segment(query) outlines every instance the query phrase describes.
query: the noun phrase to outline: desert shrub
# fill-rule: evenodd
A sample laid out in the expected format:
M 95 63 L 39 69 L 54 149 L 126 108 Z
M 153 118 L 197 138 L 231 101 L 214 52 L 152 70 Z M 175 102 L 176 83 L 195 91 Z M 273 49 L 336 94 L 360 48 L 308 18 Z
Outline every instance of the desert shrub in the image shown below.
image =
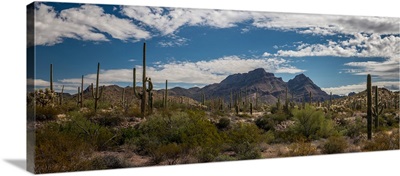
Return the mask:
M 204 112 L 192 111 L 185 112 L 175 112 L 164 116 L 156 114 L 148 118 L 148 120 L 139 125 L 140 138 L 135 139 L 138 152 L 149 155 L 158 156 L 157 154 L 158 150 L 167 150 L 161 146 L 168 146 L 167 149 L 172 149 L 171 144 L 177 145 L 181 147 L 181 151 L 194 151 L 197 158 L 202 162 L 211 161 L 219 154 L 221 144 L 223 142 L 221 137 L 218 132 L 217 128 L 210 122 L 204 118 Z M 159 163 L 163 160 L 162 156 L 161 159 L 155 158 Z M 183 152 L 180 154 L 189 153 L 187 152 Z M 203 155 L 207 154 L 207 156 Z
M 273 119 L 268 117 L 261 117 L 257 119 L 256 119 L 255 123 L 257 127 L 266 131 L 273 130 L 275 125 L 275 123 Z
M 327 139 L 328 140 L 324 143 L 323 148 L 323 153 L 330 154 L 337 153 L 341 153 L 345 152 L 345 151 L 348 146 L 348 144 L 345 138 L 341 136 L 332 136 Z
M 96 122 L 97 123 L 103 126 L 107 126 L 112 127 L 120 125 L 124 120 L 123 115 L 121 111 L 110 111 L 106 112 L 102 112 L 97 115 L 96 116 L 94 119 Z
M 110 129 L 95 123 L 83 117 L 78 113 L 69 113 L 73 115 L 71 115 L 71 121 L 70 121 L 63 125 L 63 130 L 68 132 L 72 135 L 78 136 L 86 141 L 91 145 L 98 150 L 105 150 L 109 149 L 113 147 L 117 144 L 117 134 Z
M 398 150 L 399 148 L 399 131 L 400 130 L 396 129 L 389 132 L 380 132 L 378 133 L 374 136 L 373 137 L 371 141 L 367 141 L 363 149 L 365 150 L 363 151 L 370 151 L 389 150 Z
M 361 134 L 366 132 L 366 123 L 363 123 L 362 119 L 360 118 L 356 118 L 355 121 L 347 123 L 347 124 L 344 128 L 344 133 L 345 135 L 350 137 L 353 138 L 360 136 Z
M 245 159 L 253 159 L 260 158 L 261 156 L 258 146 L 262 141 L 263 139 L 262 131 L 255 125 L 253 124 L 240 123 L 236 125 L 230 130 L 229 130 L 227 134 L 228 138 L 228 142 L 230 145 L 232 149 L 236 154 L 238 159 L 240 160 Z
M 219 122 L 215 125 L 219 128 L 217 129 L 224 129 L 228 127 L 229 127 L 229 126 L 231 122 L 229 118 L 224 117 L 220 119 L 219 118 Z
M 317 148 L 313 146 L 312 145 L 311 143 L 302 141 L 301 141 L 294 143 L 289 146 L 289 149 L 288 153 L 284 154 L 284 156 L 307 156 L 317 154 Z
M 35 173 L 43 173 L 62 172 L 82 170 L 86 170 L 90 169 L 90 164 L 87 158 L 92 154 L 93 150 L 92 146 L 87 143 L 81 138 L 75 135 L 72 135 L 62 129 L 60 125 L 55 123 L 51 123 L 45 127 L 36 131 L 35 163 Z
M 59 108 L 54 106 L 55 107 L 49 106 L 36 106 L 35 116 L 37 121 L 53 120 L 56 119 L 57 115 L 62 113 Z
M 380 122 L 383 122 L 383 125 L 389 127 L 398 127 L 399 125 L 399 116 L 396 117 L 396 113 L 391 114 L 387 113 L 389 114 L 384 114 L 382 118 L 381 120 L 380 118 Z
M 238 160 L 236 158 L 228 155 L 222 154 L 220 155 L 218 155 L 215 159 L 215 161 L 233 161 Z
M 151 154 L 152 154 L 152 162 L 156 164 L 157 164 L 165 160 L 167 160 L 167 163 L 170 165 L 177 164 L 181 156 L 184 155 L 183 148 L 182 146 L 175 143 L 168 143 L 170 144 L 162 145 L 158 146 Z
M 324 118 L 324 113 L 321 111 L 316 110 L 312 107 L 307 105 L 304 109 L 298 110 L 297 109 L 293 110 L 294 119 L 295 121 L 295 125 L 291 126 L 294 133 L 302 134 L 305 138 L 310 139 L 317 139 L 321 137 L 328 137 L 334 133 L 334 128 L 332 120 Z
M 113 155 L 105 155 L 103 156 L 98 156 L 96 157 L 90 161 L 91 169 L 95 170 L 104 169 L 110 169 L 123 168 L 130 167 L 130 165 L 121 158 Z

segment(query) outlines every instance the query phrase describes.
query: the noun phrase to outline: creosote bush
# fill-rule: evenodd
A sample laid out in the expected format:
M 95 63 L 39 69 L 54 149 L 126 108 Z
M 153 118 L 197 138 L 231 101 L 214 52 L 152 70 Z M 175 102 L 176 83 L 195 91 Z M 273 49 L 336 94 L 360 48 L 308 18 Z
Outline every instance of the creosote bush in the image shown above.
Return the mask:
M 301 134 L 307 139 L 317 139 L 322 138 L 320 137 L 326 138 L 330 136 L 335 133 L 333 122 L 333 121 L 324 117 L 324 113 L 321 111 L 316 110 L 315 108 L 307 105 L 304 109 L 298 110 L 296 109 L 292 112 L 294 116 L 295 124 L 292 128 L 293 132 L 296 133 Z
M 323 148 L 323 153 L 330 154 L 337 153 L 341 153 L 345 152 L 345 151 L 348 146 L 348 144 L 345 138 L 341 136 L 332 136 L 327 139 L 328 140 L 324 143 Z
M 399 148 L 399 131 L 397 130 L 391 130 L 393 131 L 385 132 L 380 132 L 375 135 L 372 139 L 371 141 L 366 141 L 366 143 L 363 150 L 365 151 L 369 151 L 388 150 L 398 150 Z

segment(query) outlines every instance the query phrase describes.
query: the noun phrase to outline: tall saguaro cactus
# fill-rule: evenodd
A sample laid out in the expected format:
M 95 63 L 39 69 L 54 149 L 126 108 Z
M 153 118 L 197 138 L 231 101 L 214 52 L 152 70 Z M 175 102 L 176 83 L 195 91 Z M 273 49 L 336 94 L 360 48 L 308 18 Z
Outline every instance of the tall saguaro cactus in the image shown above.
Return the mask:
M 143 48 L 143 62 L 142 71 L 143 69 L 142 78 L 142 90 L 141 92 L 137 92 L 136 89 L 136 68 L 133 68 L 133 86 L 134 94 L 137 98 L 141 100 L 141 113 L 142 117 L 145 117 L 146 111 L 147 101 L 147 97 L 146 92 L 148 92 L 150 96 L 153 88 L 153 85 L 151 81 L 151 78 L 146 77 L 146 43 L 144 43 Z M 149 84 L 149 88 L 147 88 L 147 83 Z
M 372 113 L 374 117 L 374 124 L 375 130 L 377 130 L 379 125 L 379 115 L 381 115 L 383 111 L 384 107 L 381 103 L 378 103 L 378 86 L 374 86 L 375 90 L 374 105 L 373 110 L 372 108 Z
M 367 132 L 368 140 L 371 140 L 372 136 L 372 98 L 371 81 L 371 76 L 369 73 L 367 76 Z
M 164 104 L 164 108 L 167 109 L 168 105 L 168 80 L 166 80 L 165 83 L 165 92 L 164 97 L 165 95 L 164 99 L 164 103 L 163 101 Z
M 77 104 L 80 105 L 81 108 L 83 108 L 83 82 L 84 76 L 82 75 L 81 83 L 81 87 L 78 87 Z M 82 89 L 82 91 L 79 90 Z
M 59 97 L 59 105 L 62 105 L 63 103 L 63 97 L 64 85 L 62 85 L 62 89 Z
M 53 64 L 50 64 L 50 91 L 53 92 L 54 92 L 53 85 Z
M 95 93 L 94 90 L 93 83 L 91 84 L 91 88 L 92 96 L 95 102 L 95 113 L 97 110 L 98 105 L 98 101 L 101 97 L 103 92 L 104 85 L 103 88 L 102 86 L 99 92 L 99 77 L 100 63 L 98 63 L 97 69 L 96 86 Z M 82 87 L 82 91 L 83 93 L 83 89 Z

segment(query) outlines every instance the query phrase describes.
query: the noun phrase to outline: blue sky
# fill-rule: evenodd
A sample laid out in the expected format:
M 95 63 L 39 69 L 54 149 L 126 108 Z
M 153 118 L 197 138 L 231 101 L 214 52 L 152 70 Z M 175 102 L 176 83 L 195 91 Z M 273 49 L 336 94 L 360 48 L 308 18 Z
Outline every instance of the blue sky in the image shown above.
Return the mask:
M 85 76 L 85 87 L 94 82 L 97 62 L 101 62 L 101 85 L 117 84 L 123 86 L 132 85 L 132 67 L 138 68 L 137 77 L 140 78 L 143 41 L 147 43 L 147 62 L 148 76 L 152 78 L 156 88 L 162 88 L 166 78 L 170 87 L 178 86 L 185 87 L 202 86 L 220 81 L 230 74 L 247 72 L 261 67 L 286 81 L 303 72 L 325 91 L 337 94 L 346 94 L 353 91 L 357 92 L 365 89 L 366 74 L 373 74 L 373 84 L 395 90 L 399 90 L 400 36 L 398 18 L 339 16 L 272 13 L 170 8 L 123 6 L 50 3 L 37 3 L 35 7 L 35 42 L 27 45 L 36 49 L 36 72 L 35 83 L 38 88 L 49 87 L 49 65 L 53 63 L 56 91 L 64 84 L 66 92 L 75 93 L 80 83 L 81 74 Z

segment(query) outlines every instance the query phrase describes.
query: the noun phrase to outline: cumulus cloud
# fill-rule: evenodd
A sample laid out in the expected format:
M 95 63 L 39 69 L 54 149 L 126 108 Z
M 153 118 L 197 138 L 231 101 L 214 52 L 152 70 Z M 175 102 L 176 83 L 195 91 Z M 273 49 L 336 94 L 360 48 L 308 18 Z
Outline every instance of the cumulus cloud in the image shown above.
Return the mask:
M 187 43 L 189 40 L 189 39 L 182 37 L 178 36 L 171 34 L 173 35 L 169 35 L 169 40 L 163 40 L 159 42 L 158 43 L 159 46 L 164 47 L 174 47 L 187 45 Z
M 238 23 L 249 22 L 253 26 L 260 28 L 264 28 L 282 30 L 293 30 L 303 34 L 326 35 L 331 35 L 339 33 L 348 34 L 353 34 L 359 32 L 385 34 L 399 34 L 399 24 L 400 20 L 396 18 L 374 17 L 361 17 L 349 16 L 327 15 L 298 14 L 288 13 L 270 13 L 242 11 L 211 10 L 195 9 L 168 8 L 152 7 L 146 7 L 124 6 L 121 11 L 124 15 L 140 21 L 146 25 L 156 29 L 164 35 L 175 33 L 183 26 L 208 26 L 218 28 L 223 28 L 236 27 Z M 249 28 L 243 28 L 241 32 L 245 33 L 249 31 Z
M 101 7 L 94 5 L 83 5 L 78 8 L 71 8 L 63 10 L 59 12 L 55 11 L 54 7 L 49 6 L 42 3 L 36 3 L 35 10 L 35 45 L 52 45 L 63 42 L 63 38 L 70 38 L 88 41 L 109 41 L 105 34 L 109 35 L 113 38 L 121 40 L 134 40 L 151 38 L 150 33 L 133 24 L 132 20 L 119 18 L 114 15 L 106 14 Z
M 50 82 L 40 79 L 34 79 L 31 78 L 27 79 L 27 85 L 32 86 L 50 86 Z
M 70 8 L 57 12 L 53 7 L 40 3 L 36 3 L 35 12 L 36 45 L 52 45 L 63 42 L 63 38 L 71 38 L 80 40 L 95 41 L 109 41 L 108 35 L 115 39 L 136 41 L 142 39 L 148 39 L 157 35 L 166 36 L 178 33 L 180 29 L 186 26 L 205 26 L 215 28 L 228 28 L 237 27 L 239 23 L 250 25 L 249 27 L 242 28 L 241 32 L 245 33 L 249 31 L 251 26 L 253 27 L 270 29 L 295 31 L 302 34 L 325 35 L 331 35 L 340 33 L 345 34 L 354 34 L 360 32 L 371 34 L 399 34 L 399 18 L 373 17 L 365 17 L 322 15 L 279 13 L 272 13 L 241 11 L 217 10 L 195 9 L 171 8 L 135 6 L 123 6 L 112 10 L 118 11 L 127 18 L 120 18 L 112 14 L 108 14 L 104 12 L 103 8 L 95 5 L 83 5 L 77 8 Z M 174 44 L 174 42 L 164 42 L 159 45 L 169 46 Z
M 254 20 L 253 25 L 260 28 L 268 28 L 284 30 L 294 30 L 300 33 L 307 34 L 327 35 L 331 35 L 339 33 L 346 34 L 352 34 L 356 33 L 361 32 L 372 34 L 372 33 L 381 34 L 399 34 L 399 25 L 400 19 L 396 18 L 376 17 L 343 16 L 335 15 L 327 15 L 305 14 L 283 13 L 266 13 L 264 14 L 258 14 L 254 16 Z
M 261 58 L 257 59 L 249 58 L 241 58 L 237 56 L 228 56 L 207 61 L 190 61 L 163 63 L 156 63 L 153 66 L 147 67 L 147 75 L 152 78 L 153 83 L 163 83 L 167 78 L 170 83 L 176 83 L 197 84 L 201 85 L 208 84 L 217 83 L 221 81 L 229 75 L 236 73 L 244 73 L 259 68 L 264 68 L 267 72 L 282 73 L 291 73 L 293 74 L 306 71 L 290 65 L 290 62 L 284 59 L 278 58 Z M 100 73 L 101 84 L 111 84 L 121 82 L 131 83 L 133 73 L 132 69 L 113 69 L 111 70 L 102 70 Z M 78 84 L 82 80 L 79 78 L 73 78 L 67 79 L 60 80 L 61 83 L 67 83 Z M 85 83 L 94 82 L 96 78 L 96 74 L 85 75 Z M 137 65 L 137 82 L 141 82 L 142 67 Z
M 366 82 L 364 82 L 359 84 L 345 85 L 336 87 L 322 88 L 321 89 L 328 93 L 331 92 L 334 94 L 341 95 L 349 95 L 347 94 L 351 92 L 355 92 L 357 93 L 366 90 Z M 373 86 L 383 87 L 393 91 L 398 91 L 400 90 L 399 85 L 400 82 L 396 81 L 383 81 L 379 82 L 373 82 Z
M 400 37 L 393 35 L 383 36 L 375 34 L 370 35 L 357 33 L 351 39 L 338 42 L 330 41 L 326 44 L 302 44 L 298 46 L 296 50 L 280 50 L 274 55 L 281 57 L 294 57 L 317 56 L 355 57 L 367 58 L 376 57 L 381 57 L 386 60 L 380 62 L 374 61 L 370 61 L 350 62 L 345 64 L 345 66 L 354 67 L 345 71 L 349 73 L 357 75 L 363 75 L 370 74 L 378 76 L 382 78 L 398 78 L 400 69 L 399 70 L 400 60 Z

